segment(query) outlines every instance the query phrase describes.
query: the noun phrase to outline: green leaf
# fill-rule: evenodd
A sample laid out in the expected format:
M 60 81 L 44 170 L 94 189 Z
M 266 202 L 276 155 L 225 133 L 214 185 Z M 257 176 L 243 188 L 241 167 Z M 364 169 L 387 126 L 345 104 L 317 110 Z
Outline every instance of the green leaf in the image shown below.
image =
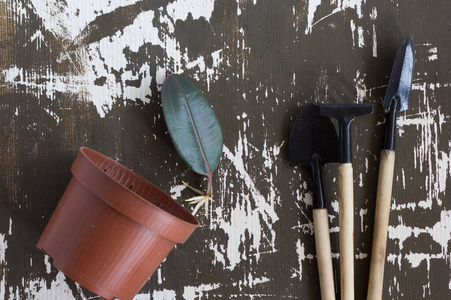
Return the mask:
M 171 75 L 164 81 L 162 91 L 162 102 L 164 115 L 169 132 L 174 145 L 178 153 L 187 165 L 194 171 L 203 175 L 211 175 L 218 165 L 223 149 L 223 136 L 221 128 L 216 116 L 212 108 L 200 90 L 189 80 L 179 75 Z

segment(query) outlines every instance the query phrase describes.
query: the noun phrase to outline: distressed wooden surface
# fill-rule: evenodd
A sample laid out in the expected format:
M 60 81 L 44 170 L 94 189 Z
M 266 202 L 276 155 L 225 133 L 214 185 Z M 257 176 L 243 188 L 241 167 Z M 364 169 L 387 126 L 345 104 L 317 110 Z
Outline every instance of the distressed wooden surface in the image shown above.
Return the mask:
M 167 134 L 161 108 L 159 91 L 166 74 L 180 73 L 196 80 L 214 108 L 223 127 L 225 140 L 224 154 L 214 178 L 214 205 L 208 219 L 199 214 L 202 225 L 184 245 L 177 246 L 135 299 L 320 299 L 313 232 L 309 170 L 290 167 L 288 161 L 288 136 L 294 117 L 304 103 L 375 103 L 375 114 L 357 119 L 353 128 L 355 193 L 355 241 L 356 299 L 364 299 L 367 289 L 379 154 L 384 129 L 381 102 L 396 52 L 407 33 L 412 32 L 415 40 L 416 62 L 410 109 L 399 117 L 395 179 L 389 229 L 384 291 L 384 299 L 445 299 L 451 297 L 450 239 L 451 235 L 450 181 L 451 169 L 450 105 L 451 59 L 450 3 L 432 1 L 320 0 L 300 1 L 150 0 L 98 1 L 0 0 L 0 299 L 96 299 L 94 295 L 66 277 L 52 266 L 50 258 L 36 249 L 35 245 L 71 177 L 70 168 L 80 146 L 87 146 L 118 160 L 166 191 L 180 202 L 193 195 L 181 185 L 182 180 L 198 186 L 207 184 L 203 178 L 188 170 L 176 153 Z M 338 234 L 337 165 L 326 167 L 324 178 L 329 207 L 335 276 L 338 281 Z

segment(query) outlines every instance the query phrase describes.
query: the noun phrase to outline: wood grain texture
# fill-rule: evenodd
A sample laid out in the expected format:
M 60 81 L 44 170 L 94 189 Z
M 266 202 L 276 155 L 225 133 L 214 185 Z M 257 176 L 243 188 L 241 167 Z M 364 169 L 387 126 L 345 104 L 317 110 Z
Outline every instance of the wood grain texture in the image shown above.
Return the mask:
M 190 171 L 177 155 L 166 130 L 161 108 L 161 84 L 167 74 L 180 73 L 195 80 L 213 107 L 224 130 L 224 153 L 213 179 L 214 203 L 209 218 L 199 217 L 202 225 L 186 243 L 176 247 L 135 299 L 202 299 L 206 298 L 255 299 L 319 299 L 320 294 L 313 233 L 311 183 L 309 169 L 289 166 L 287 145 L 291 124 L 304 103 L 373 103 L 376 109 L 372 115 L 359 118 L 353 128 L 355 271 L 356 299 L 365 299 L 367 290 L 380 151 L 384 133 L 384 115 L 381 103 L 396 52 L 406 35 L 412 31 L 415 40 L 416 60 L 410 108 L 398 117 L 397 153 L 388 234 L 383 299 L 445 299 L 451 297 L 450 253 L 451 217 L 449 188 L 451 183 L 450 91 L 451 81 L 450 64 L 451 30 L 449 23 L 451 4 L 415 0 L 299 1 L 149 0 L 99 1 L 0 0 L 0 272 L 0 299 L 88 299 L 95 296 L 66 277 L 51 265 L 51 259 L 35 248 L 36 243 L 71 178 L 70 167 L 80 147 L 87 146 L 115 159 L 160 187 L 180 202 L 193 195 L 181 184 L 182 179 L 193 186 L 206 187 L 204 179 Z M 335 283 L 339 283 L 337 165 L 330 165 L 322 173 L 330 219 Z
M 386 258 L 386 248 L 391 200 L 395 159 L 396 154 L 394 150 L 382 149 L 380 156 L 380 162 L 378 180 L 378 185 L 376 198 L 375 215 L 375 220 L 373 229 L 372 250 L 368 288 L 367 300 L 381 300 L 382 298 L 384 274 L 384 270 Z
M 340 163 L 338 170 L 338 183 L 339 213 L 339 226 L 340 256 L 340 272 L 341 294 L 341 299 L 346 300 L 351 300 L 355 299 L 354 249 L 354 209 L 355 211 L 354 201 L 353 170 L 352 163 Z
M 313 210 L 313 216 L 315 240 L 316 254 L 318 269 L 320 288 L 321 300 L 335 300 L 335 287 L 334 283 L 332 257 L 330 238 L 329 221 L 328 213 L 326 208 Z

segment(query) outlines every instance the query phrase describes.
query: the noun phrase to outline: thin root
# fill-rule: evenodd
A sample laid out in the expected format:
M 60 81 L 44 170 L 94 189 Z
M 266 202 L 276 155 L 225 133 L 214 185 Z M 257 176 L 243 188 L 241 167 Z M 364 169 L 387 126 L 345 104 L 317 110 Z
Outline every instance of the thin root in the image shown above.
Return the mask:
M 199 194 L 200 195 L 204 196 L 206 194 L 201 191 L 187 184 L 186 182 L 182 181 L 183 185 L 187 187 L 193 191 Z
M 196 214 L 202 205 L 204 205 L 205 209 L 205 215 L 207 218 L 208 220 L 209 206 L 209 201 L 213 201 L 210 196 L 206 195 L 202 196 L 198 196 L 187 199 L 184 201 L 190 202 L 190 204 L 196 204 L 195 208 L 193 210 L 192 214 L 195 215 L 197 215 Z

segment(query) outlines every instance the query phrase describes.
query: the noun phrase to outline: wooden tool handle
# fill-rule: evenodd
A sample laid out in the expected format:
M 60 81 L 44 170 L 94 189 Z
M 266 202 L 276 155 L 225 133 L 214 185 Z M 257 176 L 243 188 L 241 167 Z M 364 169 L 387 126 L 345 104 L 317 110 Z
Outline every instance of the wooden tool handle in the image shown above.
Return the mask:
M 313 215 L 315 234 L 315 239 L 317 258 L 321 295 L 321 300 L 335 300 L 335 290 L 334 285 L 333 272 L 329 226 L 329 222 L 327 210 L 326 208 L 313 210 Z
M 339 179 L 339 220 L 340 262 L 341 295 L 341 300 L 354 300 L 354 207 L 353 184 L 353 169 L 351 163 L 341 163 L 338 169 Z
M 380 164 L 377 190 L 374 227 L 371 257 L 370 272 L 367 299 L 370 300 L 382 300 L 382 293 L 384 274 L 384 267 L 386 256 L 386 247 L 390 208 L 392 191 L 392 190 L 395 156 L 395 150 L 382 150 L 380 157 Z

